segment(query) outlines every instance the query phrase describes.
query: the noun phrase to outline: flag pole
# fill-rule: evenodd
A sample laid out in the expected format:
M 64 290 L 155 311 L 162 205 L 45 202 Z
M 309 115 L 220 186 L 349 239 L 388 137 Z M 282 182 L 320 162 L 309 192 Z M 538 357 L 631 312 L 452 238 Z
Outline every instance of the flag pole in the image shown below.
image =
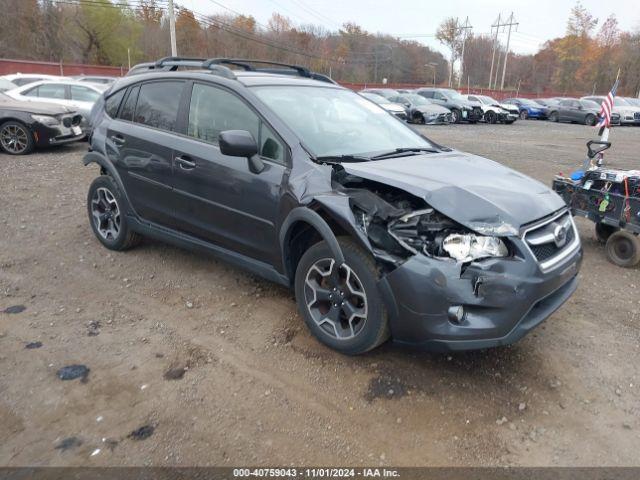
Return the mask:
M 609 138 L 610 128 L 609 124 L 605 125 L 601 133 L 601 136 L 600 141 L 607 142 Z M 619 67 L 614 85 L 618 82 L 621 71 Z

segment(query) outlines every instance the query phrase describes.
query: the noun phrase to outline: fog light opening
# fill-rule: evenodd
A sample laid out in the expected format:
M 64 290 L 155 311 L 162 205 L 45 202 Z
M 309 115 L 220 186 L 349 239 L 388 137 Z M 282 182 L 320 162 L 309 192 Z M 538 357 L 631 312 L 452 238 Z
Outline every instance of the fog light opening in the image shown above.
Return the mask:
M 460 324 L 463 322 L 465 314 L 464 307 L 460 305 L 451 306 L 448 310 L 447 315 L 448 313 L 448 319 L 453 323 Z

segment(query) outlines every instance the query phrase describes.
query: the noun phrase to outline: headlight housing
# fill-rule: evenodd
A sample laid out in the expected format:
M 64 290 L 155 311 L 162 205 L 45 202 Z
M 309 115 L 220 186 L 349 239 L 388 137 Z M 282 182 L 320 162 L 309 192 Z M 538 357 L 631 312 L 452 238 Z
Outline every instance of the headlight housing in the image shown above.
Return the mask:
M 462 262 L 468 262 L 482 258 L 493 257 L 504 257 L 508 255 L 508 249 L 505 243 L 499 237 L 483 236 L 470 233 L 468 234 L 460 234 L 457 233 L 448 235 L 443 241 L 442 249 L 448 253 L 452 258 Z
M 58 126 L 60 123 L 58 119 L 52 116 L 44 115 L 38 115 L 32 114 L 31 116 L 35 121 L 48 126 Z

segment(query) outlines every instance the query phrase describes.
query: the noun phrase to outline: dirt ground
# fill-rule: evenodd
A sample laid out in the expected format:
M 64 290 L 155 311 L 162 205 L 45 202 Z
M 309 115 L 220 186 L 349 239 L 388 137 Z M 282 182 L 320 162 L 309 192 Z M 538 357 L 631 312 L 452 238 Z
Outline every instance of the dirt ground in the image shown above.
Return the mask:
M 80 164 L 87 144 L 81 143 L 20 158 L 0 156 L 0 465 L 392 465 L 396 466 L 493 465 L 638 465 L 640 446 L 640 277 L 638 269 L 623 270 L 608 263 L 588 221 L 578 220 L 586 255 L 577 292 L 554 316 L 513 347 L 450 355 L 410 351 L 388 344 L 366 355 L 353 358 L 342 356 L 317 343 L 302 324 L 290 292 L 219 261 L 150 241 L 126 253 L 110 253 L 93 237 L 84 208 L 87 188 L 98 169 Z M 549 184 L 556 171 L 569 172 L 584 160 L 586 140 L 594 136 L 593 128 L 520 120 L 515 125 L 422 127 L 437 142 L 492 158 Z M 616 128 L 611 137 L 615 145 L 607 156 L 611 165 L 637 168 L 640 128 Z M 84 379 L 63 381 L 56 376 L 59 368 L 76 364 L 90 368 Z

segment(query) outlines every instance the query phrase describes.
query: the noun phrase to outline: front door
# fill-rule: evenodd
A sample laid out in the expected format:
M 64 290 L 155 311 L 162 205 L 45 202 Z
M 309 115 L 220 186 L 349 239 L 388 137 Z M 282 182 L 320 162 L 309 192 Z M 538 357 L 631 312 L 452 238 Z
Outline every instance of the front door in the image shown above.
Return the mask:
M 248 104 L 231 91 L 208 84 L 194 83 L 186 117 L 188 135 L 176 139 L 174 145 L 173 184 L 176 201 L 176 220 L 179 230 L 250 257 L 273 265 L 277 262 L 278 240 L 275 226 L 288 154 L 284 143 Z M 224 156 L 217 145 L 220 132 L 227 130 L 246 130 L 252 134 L 258 145 L 259 153 L 265 164 L 265 169 L 259 173 L 250 172 L 246 158 Z

